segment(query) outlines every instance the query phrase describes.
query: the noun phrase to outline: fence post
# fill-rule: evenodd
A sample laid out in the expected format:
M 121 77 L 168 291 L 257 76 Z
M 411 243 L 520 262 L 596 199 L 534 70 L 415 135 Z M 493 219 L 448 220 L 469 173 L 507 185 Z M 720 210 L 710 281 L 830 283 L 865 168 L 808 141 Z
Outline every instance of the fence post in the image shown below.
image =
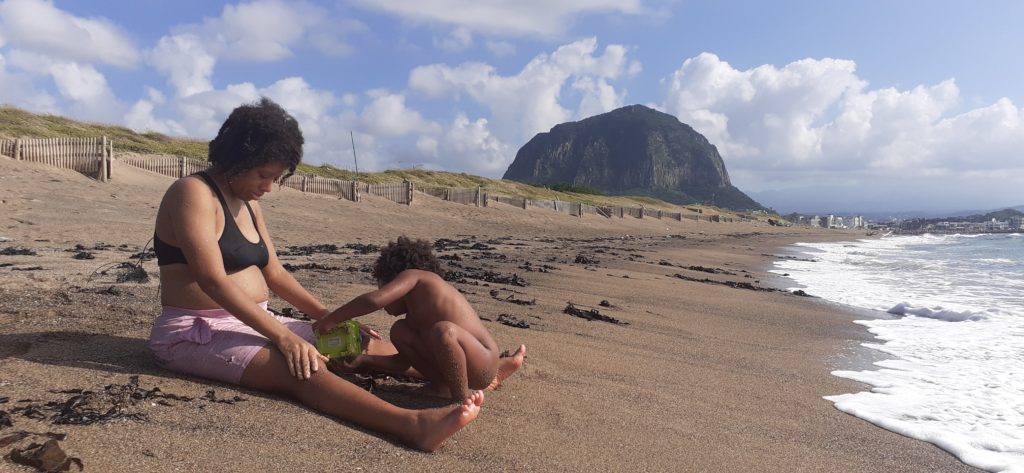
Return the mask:
M 352 182 L 352 197 L 354 202 L 358 202 L 360 201 L 358 185 L 358 181 L 354 180 Z
M 557 197 L 555 197 L 552 202 L 553 202 L 554 209 L 557 213 L 558 209 L 558 201 Z
M 108 139 L 105 135 L 101 137 L 100 146 L 100 157 L 105 163 L 103 167 L 106 173 L 105 177 L 108 181 L 112 178 L 112 174 L 110 169 L 112 165 L 111 159 L 107 152 L 107 147 Z
M 96 145 L 99 144 L 100 148 L 98 155 L 98 159 L 100 163 L 97 179 L 102 182 L 106 182 L 108 178 L 107 162 L 105 152 L 105 141 L 106 137 L 104 136 L 99 142 L 93 141 L 92 151 L 96 152 Z
M 402 180 L 405 186 L 406 198 L 406 205 L 411 205 L 413 199 L 413 195 L 414 185 L 412 181 L 406 180 Z
M 185 157 L 181 156 L 179 156 L 179 176 L 177 177 L 181 178 L 185 177 L 186 173 L 186 162 Z
M 481 205 L 481 187 L 477 186 L 475 190 L 475 206 L 480 207 Z
M 523 200 L 522 207 L 524 210 L 527 209 L 528 205 L 528 199 L 524 197 Z
M 15 139 L 14 141 L 14 145 L 13 158 L 16 160 L 21 160 L 21 140 L 19 139 Z
M 113 142 L 111 139 L 107 139 L 107 148 L 104 153 L 107 154 L 108 163 L 107 170 L 108 175 L 107 176 L 108 180 L 112 178 L 112 171 L 114 163 L 114 153 Z
M 303 175 L 301 185 L 301 191 L 303 192 L 307 192 L 307 175 Z

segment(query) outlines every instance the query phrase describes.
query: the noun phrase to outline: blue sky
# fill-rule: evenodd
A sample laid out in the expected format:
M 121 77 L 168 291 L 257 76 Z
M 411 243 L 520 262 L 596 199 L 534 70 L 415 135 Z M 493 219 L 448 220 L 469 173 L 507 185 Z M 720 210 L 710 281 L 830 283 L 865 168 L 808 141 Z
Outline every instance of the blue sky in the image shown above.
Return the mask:
M 555 125 L 639 102 L 671 114 L 703 133 L 720 150 L 735 185 L 780 211 L 948 211 L 1024 204 L 1024 62 L 1019 59 L 1024 48 L 1024 1 L 814 1 L 557 0 L 502 2 L 435 0 L 244 1 L 91 1 L 1 0 L 0 5 L 0 101 L 27 109 L 197 138 L 210 139 L 231 109 L 264 94 L 276 100 L 299 119 L 307 139 L 306 162 L 352 168 L 349 131 L 354 131 L 362 170 L 420 167 L 500 177 L 524 142 Z

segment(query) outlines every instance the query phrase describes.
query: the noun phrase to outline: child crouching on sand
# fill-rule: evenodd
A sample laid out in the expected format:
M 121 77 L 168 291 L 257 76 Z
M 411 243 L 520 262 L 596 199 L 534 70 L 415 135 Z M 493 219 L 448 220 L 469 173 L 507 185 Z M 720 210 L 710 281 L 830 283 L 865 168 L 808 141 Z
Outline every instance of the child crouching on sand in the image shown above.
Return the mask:
M 349 365 L 372 366 L 380 371 L 399 372 L 413 368 L 429 382 L 427 393 L 462 401 L 478 389 L 493 388 L 522 364 L 525 347 L 521 346 L 512 358 L 504 358 L 499 362 L 498 346 L 464 296 L 440 276 L 440 265 L 427 241 L 410 239 L 403 236 L 383 249 L 372 272 L 378 283 L 378 290 L 362 294 L 315 323 L 313 328 L 319 332 L 327 332 L 341 322 L 382 309 L 393 316 L 406 315 L 404 319 L 396 321 L 391 328 L 390 337 L 399 353 L 389 356 L 362 355 Z

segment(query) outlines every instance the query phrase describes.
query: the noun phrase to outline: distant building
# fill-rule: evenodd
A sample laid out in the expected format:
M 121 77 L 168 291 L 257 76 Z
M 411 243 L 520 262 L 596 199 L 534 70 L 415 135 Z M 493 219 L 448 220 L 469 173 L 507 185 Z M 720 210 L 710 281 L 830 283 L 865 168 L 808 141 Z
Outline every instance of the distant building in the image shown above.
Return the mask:
M 810 226 L 813 227 L 821 227 L 821 219 L 819 216 L 815 215 L 810 220 Z
M 1008 231 L 1010 228 L 1009 222 L 1005 221 L 998 221 L 994 218 L 990 221 L 984 223 L 984 231 Z

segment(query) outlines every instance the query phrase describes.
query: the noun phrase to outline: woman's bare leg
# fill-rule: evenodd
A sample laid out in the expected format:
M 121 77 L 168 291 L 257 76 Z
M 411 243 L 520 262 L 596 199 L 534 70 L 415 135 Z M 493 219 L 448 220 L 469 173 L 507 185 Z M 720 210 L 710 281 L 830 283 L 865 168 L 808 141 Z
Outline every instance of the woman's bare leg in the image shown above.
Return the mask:
M 437 409 L 415 410 L 404 409 L 390 404 L 335 375 L 323 367 L 306 380 L 300 380 L 289 374 L 285 359 L 279 351 L 271 347 L 263 347 L 244 370 L 240 384 L 249 388 L 291 396 L 303 404 L 320 412 L 393 437 L 410 446 L 428 452 L 436 450 L 449 437 L 476 418 L 484 398 L 482 392 L 477 391 L 460 404 Z

